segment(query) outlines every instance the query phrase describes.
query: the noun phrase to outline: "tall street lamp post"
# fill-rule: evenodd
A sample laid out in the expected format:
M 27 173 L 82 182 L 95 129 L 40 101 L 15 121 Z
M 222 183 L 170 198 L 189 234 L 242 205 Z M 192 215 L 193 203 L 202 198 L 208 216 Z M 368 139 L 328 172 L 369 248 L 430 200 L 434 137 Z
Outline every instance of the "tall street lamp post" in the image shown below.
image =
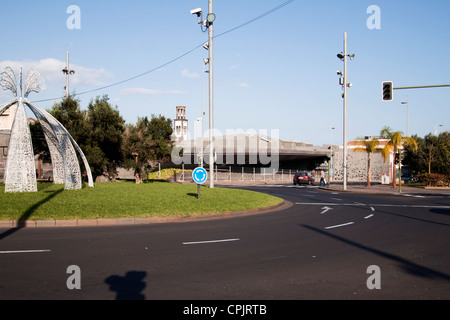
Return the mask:
M 340 83 L 343 87 L 343 91 L 344 91 L 343 95 L 344 105 L 343 107 L 344 111 L 343 122 L 344 126 L 343 133 L 343 142 L 344 146 L 343 151 L 343 189 L 347 190 L 347 159 L 348 150 L 347 147 L 347 92 L 347 88 L 351 87 L 351 83 L 346 82 L 348 81 L 347 72 L 347 64 L 348 56 L 352 60 L 355 55 L 347 53 L 347 34 L 348 33 L 344 32 L 344 51 L 338 54 L 336 56 L 344 62 L 344 69 L 343 73 L 339 71 L 338 72 L 341 76 Z
M 191 10 L 191 14 L 196 14 L 198 18 L 198 23 L 208 28 L 208 44 L 209 56 L 208 60 L 209 66 L 209 161 L 210 171 L 209 175 L 210 181 L 210 188 L 214 188 L 214 137 L 213 133 L 214 129 L 214 105 L 213 66 L 213 23 L 216 17 L 213 11 L 213 0 L 208 0 L 208 14 L 206 20 L 204 21 L 201 20 L 202 10 L 201 8 Z

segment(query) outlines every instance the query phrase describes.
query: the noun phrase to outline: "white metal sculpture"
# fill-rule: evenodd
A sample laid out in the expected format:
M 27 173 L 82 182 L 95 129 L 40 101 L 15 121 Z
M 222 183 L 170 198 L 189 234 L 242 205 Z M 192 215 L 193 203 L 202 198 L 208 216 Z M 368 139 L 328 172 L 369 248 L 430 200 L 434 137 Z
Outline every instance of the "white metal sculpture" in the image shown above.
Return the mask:
M 18 106 L 11 130 L 11 135 L 8 150 L 5 174 L 5 192 L 33 192 L 37 191 L 36 173 L 34 156 L 30 131 L 26 116 L 25 105 L 31 110 L 41 124 L 50 152 L 53 170 L 53 179 L 55 184 L 64 184 L 65 190 L 82 189 L 81 171 L 76 152 L 80 155 L 87 173 L 89 187 L 94 187 L 91 171 L 85 155 L 64 126 L 56 119 L 46 111 L 32 104 L 27 98 L 31 92 L 40 92 L 43 87 L 43 81 L 36 71 L 31 70 L 27 73 L 24 95 L 22 84 L 22 70 L 20 71 L 19 86 L 17 86 L 17 80 L 13 70 L 8 67 L 0 74 L 0 85 L 3 89 L 12 91 L 14 100 L 0 106 L 0 115 L 13 106 Z

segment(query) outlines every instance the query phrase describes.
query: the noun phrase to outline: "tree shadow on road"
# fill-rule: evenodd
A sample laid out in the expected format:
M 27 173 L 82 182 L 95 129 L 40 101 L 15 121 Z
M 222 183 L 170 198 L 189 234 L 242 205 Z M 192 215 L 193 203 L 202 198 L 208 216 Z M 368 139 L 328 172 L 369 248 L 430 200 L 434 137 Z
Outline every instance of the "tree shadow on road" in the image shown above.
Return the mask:
M 436 278 L 441 280 L 450 281 L 450 275 L 428 268 L 417 264 L 395 255 L 384 252 L 358 243 L 344 238 L 330 233 L 314 227 L 306 225 L 301 225 L 302 227 L 332 238 L 336 240 L 340 241 L 344 243 L 358 248 L 364 250 L 371 252 L 380 256 L 391 260 L 400 263 L 402 268 L 413 275 L 430 278 Z
M 434 209 L 430 209 L 430 212 L 439 214 L 444 215 L 450 216 L 450 209 L 440 208 L 432 208 Z
M 0 234 L 0 240 L 18 231 L 26 226 L 26 222 L 33 214 L 38 208 L 55 197 L 60 193 L 64 191 L 64 189 L 60 189 L 58 190 L 50 193 L 47 197 L 36 203 L 26 210 L 20 217 L 17 221 L 17 226 L 6 231 Z
M 141 292 L 146 288 L 146 284 L 143 280 L 146 276 L 147 273 L 144 271 L 128 271 L 125 276 L 113 275 L 105 279 L 105 283 L 109 285 L 109 291 L 117 292 L 116 296 L 116 300 L 145 300 L 145 295 Z

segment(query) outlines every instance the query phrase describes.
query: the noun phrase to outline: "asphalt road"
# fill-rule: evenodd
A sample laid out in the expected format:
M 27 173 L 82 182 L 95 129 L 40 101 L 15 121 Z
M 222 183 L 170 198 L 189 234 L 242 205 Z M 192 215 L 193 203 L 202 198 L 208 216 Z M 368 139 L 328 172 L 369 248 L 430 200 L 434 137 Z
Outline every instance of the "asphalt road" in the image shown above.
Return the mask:
M 97 227 L 0 229 L 0 300 L 40 300 L 126 299 L 167 300 L 266 300 L 369 299 L 450 299 L 450 194 L 405 195 L 358 194 L 324 191 L 317 188 L 285 185 L 250 187 L 246 188 L 276 195 L 288 201 L 289 206 L 277 211 L 223 219 L 169 224 Z M 80 289 L 68 289 L 72 286 L 79 285 Z M 77 271 L 69 266 L 78 266 Z

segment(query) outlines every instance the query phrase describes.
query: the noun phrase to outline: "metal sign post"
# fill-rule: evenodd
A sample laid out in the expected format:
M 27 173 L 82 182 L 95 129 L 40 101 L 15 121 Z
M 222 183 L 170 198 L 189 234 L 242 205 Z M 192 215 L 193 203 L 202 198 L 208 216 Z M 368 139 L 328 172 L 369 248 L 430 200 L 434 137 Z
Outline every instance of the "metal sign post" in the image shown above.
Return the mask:
M 206 182 L 208 176 L 207 172 L 204 168 L 200 167 L 199 167 L 195 169 L 192 174 L 192 177 L 194 181 L 197 185 L 197 196 L 199 200 L 200 198 L 200 186 L 205 182 Z

